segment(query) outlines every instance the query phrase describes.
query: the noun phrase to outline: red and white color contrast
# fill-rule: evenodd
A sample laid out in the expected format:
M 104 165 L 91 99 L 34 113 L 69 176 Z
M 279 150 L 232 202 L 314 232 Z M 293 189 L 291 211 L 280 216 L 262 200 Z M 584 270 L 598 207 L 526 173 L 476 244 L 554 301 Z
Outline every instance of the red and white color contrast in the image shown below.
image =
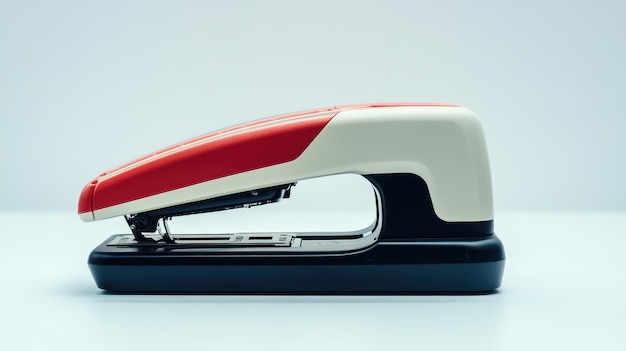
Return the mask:
M 85 186 L 79 197 L 78 214 L 83 221 L 90 221 L 152 210 L 312 178 L 343 173 L 366 174 L 413 173 L 423 178 L 428 186 L 436 214 L 445 221 L 481 221 L 494 219 L 488 158 L 480 123 L 471 111 L 457 105 L 421 103 L 389 103 L 341 106 L 271 117 L 218 131 L 174 145 L 102 174 Z

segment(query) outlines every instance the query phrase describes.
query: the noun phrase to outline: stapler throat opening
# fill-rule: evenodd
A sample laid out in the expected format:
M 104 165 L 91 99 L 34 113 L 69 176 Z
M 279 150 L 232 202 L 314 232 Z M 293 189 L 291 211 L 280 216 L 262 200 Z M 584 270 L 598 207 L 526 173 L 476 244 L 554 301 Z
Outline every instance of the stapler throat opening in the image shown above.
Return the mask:
M 152 242 L 156 240 L 153 235 L 145 235 L 145 233 L 153 233 L 158 232 L 161 236 L 156 241 L 174 242 L 169 229 L 168 221 L 174 217 L 241 208 L 247 208 L 277 202 L 284 198 L 289 198 L 291 193 L 291 187 L 297 183 L 290 183 L 281 185 L 238 193 L 211 199 L 181 204 L 140 213 L 125 215 L 126 221 L 133 234 L 134 238 L 137 242 Z
M 124 215 L 132 234 L 118 236 L 107 244 L 109 246 L 146 248 L 155 247 L 171 250 L 184 249 L 198 249 L 219 251 L 285 251 L 289 252 L 304 251 L 318 252 L 327 251 L 348 251 L 361 249 L 375 243 L 380 232 L 382 216 L 380 196 L 377 190 L 373 188 L 376 204 L 376 218 L 370 225 L 363 229 L 347 232 L 303 232 L 275 233 L 271 232 L 253 233 L 188 234 L 172 234 L 168 222 L 174 217 L 241 208 L 248 208 L 277 202 L 284 198 L 290 198 L 292 188 L 297 183 L 290 183 L 281 185 L 234 194 L 140 213 Z

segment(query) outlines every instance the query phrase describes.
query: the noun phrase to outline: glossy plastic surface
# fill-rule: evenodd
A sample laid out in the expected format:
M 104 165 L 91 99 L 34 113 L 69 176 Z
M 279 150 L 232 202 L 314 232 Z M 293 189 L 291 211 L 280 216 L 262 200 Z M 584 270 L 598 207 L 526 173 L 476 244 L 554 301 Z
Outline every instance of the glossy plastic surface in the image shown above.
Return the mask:
M 441 219 L 449 221 L 492 220 L 491 186 L 486 149 L 480 123 L 471 111 L 459 106 L 440 104 L 398 103 L 336 107 L 274 117 L 211 133 L 162 150 L 103 174 L 88 185 L 81 195 L 79 203 L 79 215 L 85 222 L 153 210 L 323 176 L 346 173 L 362 174 L 413 173 L 425 179 L 431 189 L 435 211 Z
M 227 254 L 217 255 L 204 252 L 197 249 L 164 251 L 157 249 L 106 246 L 115 236 L 104 242 L 93 251 L 89 258 L 89 266 L 98 286 L 103 289 L 118 292 L 183 293 L 314 293 L 477 293 L 492 291 L 500 286 L 504 264 L 504 251 L 501 243 L 495 235 L 486 238 L 442 241 L 437 242 L 428 240 L 397 243 L 378 243 L 361 251 L 334 255 L 283 255 Z

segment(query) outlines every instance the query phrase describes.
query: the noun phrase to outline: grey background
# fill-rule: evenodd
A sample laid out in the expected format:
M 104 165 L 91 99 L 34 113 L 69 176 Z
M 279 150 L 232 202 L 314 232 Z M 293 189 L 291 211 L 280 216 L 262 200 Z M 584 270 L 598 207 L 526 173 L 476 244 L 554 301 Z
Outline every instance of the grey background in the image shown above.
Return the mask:
M 159 148 L 222 127 L 275 114 L 340 104 L 388 101 L 435 101 L 461 104 L 473 110 L 482 119 L 491 156 L 496 210 L 626 210 L 624 117 L 626 67 L 624 4 L 617 1 L 572 2 L 560 1 L 310 1 L 303 2 L 203 1 L 49 1 L 0 1 L 0 178 L 0 209 L 74 210 L 81 187 L 101 172 Z M 311 189 L 343 188 L 344 195 L 358 192 L 351 181 L 311 184 Z M 306 202 L 311 206 L 323 206 L 323 198 Z

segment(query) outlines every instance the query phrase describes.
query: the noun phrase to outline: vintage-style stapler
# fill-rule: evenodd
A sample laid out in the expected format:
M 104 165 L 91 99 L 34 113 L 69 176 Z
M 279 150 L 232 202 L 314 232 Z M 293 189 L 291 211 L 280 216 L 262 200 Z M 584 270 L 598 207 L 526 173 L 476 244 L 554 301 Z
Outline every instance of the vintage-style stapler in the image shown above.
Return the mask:
M 236 293 L 475 293 L 492 291 L 500 286 L 505 262 L 503 246 L 494 233 L 491 181 L 486 145 L 480 123 L 472 112 L 460 106 L 442 104 L 392 103 L 333 107 L 267 118 L 204 135 L 159 151 L 102 174 L 85 186 L 80 195 L 78 212 L 81 219 L 88 222 L 123 215 L 132 234 L 113 235 L 91 252 L 88 264 L 98 286 L 105 290 L 123 292 Z M 293 186 L 300 180 L 347 173 L 362 175 L 372 184 L 378 214 L 372 224 L 361 231 L 344 233 L 278 232 L 188 235 L 169 232 L 168 221 L 173 217 L 268 204 L 290 196 Z

